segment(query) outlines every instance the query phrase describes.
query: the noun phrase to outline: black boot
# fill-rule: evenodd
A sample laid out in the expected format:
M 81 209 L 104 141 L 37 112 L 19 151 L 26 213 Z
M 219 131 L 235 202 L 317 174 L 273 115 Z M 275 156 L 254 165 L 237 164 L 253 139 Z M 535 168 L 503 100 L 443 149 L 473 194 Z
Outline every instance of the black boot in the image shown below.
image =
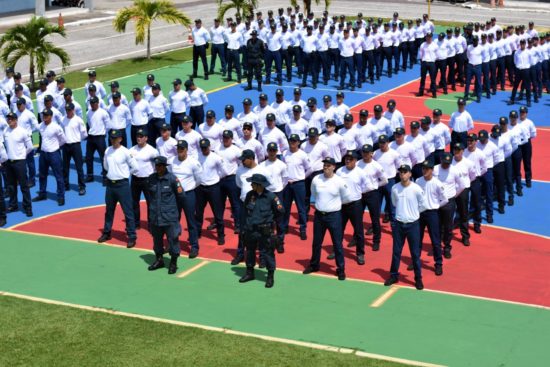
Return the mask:
M 164 261 L 162 255 L 157 255 L 156 260 L 153 264 L 151 264 L 148 268 L 149 271 L 153 271 L 164 267 L 165 266 Z
M 248 80 L 247 85 L 248 86 L 243 89 L 246 91 L 252 90 L 252 81 L 250 80 Z
M 268 271 L 267 280 L 266 278 L 265 288 L 272 288 L 274 284 L 274 271 Z
M 242 277 L 239 280 L 240 283 L 244 283 L 255 279 L 254 270 L 253 268 L 248 268 L 247 266 L 246 274 Z
M 176 273 L 177 269 L 177 263 L 178 257 L 176 256 L 172 256 L 170 262 L 169 267 L 168 274 L 172 274 Z

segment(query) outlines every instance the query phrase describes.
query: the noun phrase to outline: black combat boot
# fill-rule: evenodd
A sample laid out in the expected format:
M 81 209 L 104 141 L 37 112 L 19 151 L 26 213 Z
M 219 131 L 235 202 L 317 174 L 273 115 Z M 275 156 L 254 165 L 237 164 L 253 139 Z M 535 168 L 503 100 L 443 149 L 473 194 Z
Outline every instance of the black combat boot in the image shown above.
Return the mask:
M 274 271 L 268 271 L 268 273 L 265 285 L 266 288 L 272 288 L 274 284 Z
M 164 261 L 162 255 L 157 255 L 156 260 L 153 264 L 151 264 L 148 268 L 149 271 L 153 271 L 164 267 L 165 266 Z
M 172 256 L 170 262 L 169 267 L 168 274 L 172 274 L 176 273 L 177 269 L 177 263 L 178 257 L 176 256 Z
M 247 266 L 246 274 L 242 277 L 239 280 L 240 283 L 244 283 L 255 279 L 254 270 L 253 268 L 248 268 Z

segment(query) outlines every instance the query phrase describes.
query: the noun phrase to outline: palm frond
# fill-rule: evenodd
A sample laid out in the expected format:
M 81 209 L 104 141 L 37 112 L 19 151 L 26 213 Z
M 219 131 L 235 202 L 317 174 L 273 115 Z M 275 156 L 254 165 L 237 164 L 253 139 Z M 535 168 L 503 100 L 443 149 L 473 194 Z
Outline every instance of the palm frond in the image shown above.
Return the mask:
M 217 18 L 221 20 L 219 21 L 223 21 L 225 15 L 227 11 L 228 11 L 231 9 L 237 8 L 234 2 L 229 2 L 222 5 L 218 8 L 218 13 Z

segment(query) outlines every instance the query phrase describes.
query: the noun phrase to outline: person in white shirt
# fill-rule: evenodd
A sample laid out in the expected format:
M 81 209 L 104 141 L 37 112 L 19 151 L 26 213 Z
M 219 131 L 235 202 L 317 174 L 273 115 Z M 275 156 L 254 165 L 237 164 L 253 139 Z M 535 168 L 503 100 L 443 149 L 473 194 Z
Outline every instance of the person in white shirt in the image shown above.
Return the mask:
M 90 96 L 89 91 L 89 86 L 93 84 L 96 88 L 97 96 L 101 99 L 105 98 L 107 94 L 105 89 L 102 83 L 96 80 L 97 75 L 95 70 L 90 70 L 88 74 L 89 81 L 85 83 L 84 90 L 86 94 L 86 98 Z
M 326 129 L 324 134 L 320 137 L 321 142 L 325 144 L 328 148 L 329 153 L 329 157 L 334 158 L 336 162 L 342 162 L 343 155 L 348 151 L 347 147 L 346 142 L 342 135 L 336 133 L 336 121 L 333 119 L 328 119 L 325 124 Z
M 456 208 L 456 202 L 455 198 L 457 193 L 457 188 L 460 184 L 460 179 L 458 174 L 454 167 L 451 165 L 453 158 L 451 154 L 446 152 L 442 155 L 440 164 L 435 166 L 433 174 L 443 184 L 445 197 L 447 201 L 446 205 L 441 205 L 438 211 L 441 231 L 441 238 L 444 246 L 443 251 L 443 255 L 446 259 L 450 259 L 452 257 L 451 250 L 452 248 L 451 243 L 453 236 L 454 220 Z
M 156 141 L 160 134 L 160 127 L 166 123 L 166 116 L 170 108 L 167 99 L 162 95 L 160 86 L 158 83 L 154 83 L 151 88 L 152 94 L 148 102 L 150 107 L 150 114 L 148 123 L 149 143 L 155 147 Z
M 287 136 L 294 134 L 298 135 L 302 140 L 305 139 L 308 129 L 308 122 L 301 117 L 302 111 L 301 105 L 296 105 L 292 106 L 293 116 L 285 126 L 285 132 Z
M 286 130 L 285 126 L 289 123 L 293 116 L 292 107 L 290 103 L 284 99 L 284 92 L 282 88 L 278 88 L 275 94 L 276 100 L 270 105 L 275 111 L 277 126 L 284 133 Z
M 422 176 L 422 165 L 425 160 L 428 160 L 428 145 L 427 141 L 424 136 L 419 133 L 420 127 L 420 123 L 417 121 L 411 121 L 410 126 L 411 135 L 408 135 L 405 137 L 405 141 L 412 144 L 414 148 L 414 153 L 416 164 L 413 165 L 412 168 L 413 179 L 415 180 Z
M 332 158 L 325 158 L 323 161 L 323 173 L 316 176 L 312 183 L 312 193 L 315 197 L 315 212 L 313 224 L 314 228 L 314 234 L 312 244 L 312 255 L 308 266 L 304 269 L 303 274 L 308 274 L 319 271 L 320 267 L 321 247 L 323 241 L 327 230 L 328 230 L 331 236 L 336 267 L 336 272 L 338 279 L 342 281 L 346 279 L 345 268 L 345 262 L 342 243 L 343 239 L 342 216 L 342 204 L 348 200 L 348 188 L 344 179 L 335 174 L 336 166 L 336 161 Z
M 146 129 L 149 120 L 149 116 L 151 112 L 149 103 L 146 99 L 142 98 L 142 92 L 140 88 L 133 88 L 132 90 L 133 100 L 129 103 L 129 108 L 131 112 L 132 119 L 131 132 L 131 141 L 133 146 L 137 144 L 137 139 L 136 134 L 137 130 L 141 130 Z
M 149 144 L 148 143 L 148 133 L 145 126 L 136 130 L 136 134 L 137 144 L 129 149 L 131 156 L 135 159 L 137 168 L 135 172 L 132 173 L 130 185 L 133 207 L 135 225 L 136 229 L 141 228 L 141 213 L 140 206 L 141 196 L 143 192 L 146 203 L 147 209 L 149 208 L 150 197 L 149 184 L 149 176 L 154 173 L 155 169 L 153 161 L 159 155 L 158 151 Z M 147 223 L 149 223 L 149 210 L 147 210 Z
M 426 205 L 423 191 L 417 184 L 411 181 L 411 166 L 404 164 L 399 167 L 399 172 L 400 182 L 393 186 L 391 195 L 392 203 L 396 209 L 396 215 L 395 219 L 392 223 L 392 231 L 393 243 L 392 258 L 390 270 L 390 277 L 386 279 L 384 285 L 389 286 L 398 282 L 399 270 L 405 239 L 407 239 L 414 269 L 415 287 L 419 290 L 423 289 L 421 262 L 420 257 L 421 248 L 420 235 L 420 213 L 426 209 Z
M 66 115 L 66 105 L 69 103 L 73 103 L 75 112 L 76 115 L 82 119 L 84 118 L 84 117 L 81 105 L 75 100 L 73 98 L 73 93 L 71 89 L 66 87 L 63 93 L 63 103 L 58 107 L 60 111 L 63 115 Z M 43 95 L 43 100 L 45 97 L 45 95 Z M 38 103 L 38 96 L 37 98 L 37 105 Z
M 358 161 L 358 167 L 365 171 L 367 179 L 365 190 L 362 195 L 362 207 L 368 209 L 371 222 L 371 226 L 367 233 L 368 234 L 373 234 L 373 238 L 372 247 L 373 251 L 378 251 L 380 247 L 381 236 L 380 213 L 381 205 L 380 194 L 378 189 L 388 184 L 388 180 L 385 175 L 384 169 L 378 162 L 373 159 L 373 146 L 369 144 L 364 144 L 361 149 L 362 160 Z
M 278 153 L 278 146 L 274 143 L 269 143 L 267 149 L 267 158 L 259 165 L 268 173 L 267 177 L 270 184 L 266 189 L 274 193 L 278 197 L 280 202 L 283 203 L 284 197 L 284 190 L 288 183 L 288 174 L 287 165 L 282 160 L 277 157 Z M 277 225 L 277 235 L 279 238 L 276 249 L 278 253 L 284 253 L 284 236 L 288 228 L 284 226 L 283 215 L 276 221 Z
M 215 70 L 215 66 L 217 57 L 219 57 L 221 65 L 221 73 L 224 77 L 226 73 L 226 67 L 225 42 L 225 36 L 226 28 L 220 25 L 220 20 L 216 18 L 214 21 L 214 26 L 210 28 L 210 34 L 212 42 L 211 59 L 210 69 L 209 74 L 214 74 Z
M 175 139 L 179 141 L 184 140 L 188 143 L 187 147 L 186 154 L 192 157 L 197 160 L 200 150 L 200 141 L 202 137 L 197 131 L 192 129 L 192 122 L 189 116 L 183 116 L 182 125 L 182 129 L 176 134 Z
M 12 91 L 14 88 L 15 82 L 13 77 L 14 75 L 14 71 L 13 67 L 7 67 L 5 70 L 5 76 L 0 82 L 0 91 L 1 89 L 6 98 L 6 104 L 10 105 L 10 100 L 12 95 Z
M 247 149 L 253 151 L 255 155 L 255 159 L 256 163 L 262 162 L 265 158 L 265 152 L 262 143 L 255 138 L 253 132 L 254 128 L 252 122 L 244 122 L 242 129 L 243 132 L 242 149 L 245 150 Z
M 110 106 L 113 102 L 113 94 L 117 92 L 121 93 L 120 94 L 120 97 L 121 103 L 129 107 L 129 103 L 127 97 L 118 89 L 120 89 L 120 85 L 118 81 L 114 81 L 110 83 L 111 94 L 109 94 L 106 98 L 108 106 L 109 104 Z
M 159 153 L 159 155 L 165 157 L 169 159 L 177 155 L 177 140 L 171 137 L 171 126 L 165 122 L 160 128 L 160 136 L 161 137 L 157 138 L 155 146 Z
M 451 132 L 448 126 L 441 122 L 441 118 L 442 112 L 440 109 L 434 109 L 432 113 L 433 120 L 430 131 L 431 130 L 435 138 L 434 139 L 435 152 L 434 153 L 434 162 L 437 166 L 441 161 L 441 158 L 446 146 L 451 142 Z
M 20 72 L 16 72 L 13 77 L 14 85 L 14 90 L 16 85 L 21 85 L 22 89 L 24 95 L 30 98 L 31 96 L 29 87 L 26 84 L 22 83 L 21 84 L 22 78 L 22 76 Z M 59 83 L 59 78 L 58 80 L 58 85 Z
M 120 92 L 114 92 L 112 95 L 112 99 L 113 103 L 108 107 L 108 110 L 110 118 L 110 123 L 107 127 L 107 129 L 111 130 L 115 129 L 120 130 L 123 138 L 122 141 L 122 145 L 126 147 L 127 145 L 127 138 L 126 129 L 128 126 L 132 126 L 132 116 L 130 110 L 128 106 L 121 103 L 121 96 Z
M 192 28 L 193 46 L 193 58 L 192 65 L 193 71 L 192 78 L 197 78 L 198 60 L 200 56 L 200 60 L 201 59 L 204 71 L 204 79 L 208 81 L 208 67 L 206 55 L 206 50 L 211 39 L 209 33 L 206 29 L 202 27 L 202 23 L 201 19 L 195 19 L 195 27 Z
M 438 46 L 432 42 L 432 34 L 428 33 L 425 37 L 426 40 L 420 45 L 419 52 L 419 58 L 421 61 L 421 69 L 420 73 L 421 77 L 419 91 L 416 96 L 424 96 L 426 74 L 429 73 L 430 79 L 430 89 L 433 98 L 436 98 L 436 76 L 437 70 L 435 64 L 437 56 L 437 50 Z
M 390 99 L 387 103 L 387 111 L 383 113 L 383 117 L 390 121 L 390 125 L 393 132 L 397 127 L 405 128 L 405 122 L 403 114 L 398 110 L 396 108 L 396 102 L 394 99 Z
M 400 158 L 400 165 L 404 164 L 414 167 L 417 163 L 417 157 L 415 151 L 415 146 L 407 141 L 405 135 L 405 128 L 397 128 L 394 133 L 395 140 L 390 143 L 390 149 L 394 150 L 399 154 Z
M 65 137 L 65 143 L 63 147 L 63 171 L 65 190 L 66 191 L 70 190 L 69 179 L 70 161 L 73 160 L 77 174 L 79 194 L 81 196 L 85 195 L 86 191 L 85 179 L 83 171 L 83 160 L 81 142 L 88 137 L 86 126 L 82 119 L 75 112 L 75 106 L 71 101 L 65 105 L 66 113 L 61 125 L 64 131 Z
M 471 184 L 476 178 L 474 163 L 467 158 L 464 157 L 464 146 L 460 143 L 456 143 L 452 146 L 454 155 L 452 164 L 459 178 L 459 184 L 457 188 L 456 202 L 457 214 L 463 246 L 470 246 L 470 237 L 468 221 L 469 221 L 469 196 Z
M 362 200 L 362 194 L 366 191 L 368 178 L 365 170 L 357 166 L 357 161 L 359 156 L 357 152 L 348 150 L 344 156 L 344 164 L 341 168 L 337 169 L 336 174 L 344 179 L 348 190 L 347 198 L 342 201 L 341 215 L 342 217 L 342 231 L 345 232 L 346 224 L 350 221 L 353 228 L 353 240 L 348 247 L 354 244 L 356 248 L 356 260 L 359 265 L 365 265 L 365 239 L 363 223 L 364 206 Z M 330 253 L 329 259 L 334 258 L 334 253 Z
M 4 142 L 3 131 L 0 131 L 0 169 L 1 173 L 0 178 L 0 196 L 3 200 L 0 200 L 0 227 L 4 227 L 7 222 L 5 201 L 4 200 L 4 184 L 6 181 L 4 166 L 8 159 L 6 150 L 4 146 Z
M 199 185 L 196 189 L 196 207 L 195 218 L 197 225 L 199 239 L 201 235 L 204 216 L 204 212 L 207 202 L 210 206 L 214 216 L 214 222 L 216 226 L 217 236 L 217 241 L 218 245 L 224 245 L 225 241 L 223 217 L 224 207 L 221 197 L 220 186 L 220 178 L 226 174 L 226 168 L 223 159 L 217 154 L 210 149 L 211 143 L 208 138 L 203 138 L 200 142 L 201 153 L 198 160 L 203 168 Z
M 32 136 L 33 131 L 37 131 L 39 126 L 38 127 L 38 122 L 35 116 L 31 111 L 26 108 L 26 104 L 24 98 L 19 98 L 16 102 L 16 108 L 15 112 L 18 118 L 18 125 L 25 129 L 28 135 Z M 27 183 L 30 187 L 34 187 L 35 185 L 36 169 L 34 157 L 34 149 L 26 155 L 26 159 L 27 171 L 28 173 L 27 178 Z
M 37 114 L 41 116 L 43 110 L 47 109 L 51 110 L 53 114 L 52 118 L 52 122 L 56 123 L 60 126 L 64 116 L 63 115 L 55 106 L 54 108 L 54 99 L 51 95 L 47 95 L 44 99 L 44 109 Z M 42 118 L 40 118 L 40 121 L 42 121 Z
M 383 110 L 382 105 L 378 104 L 373 107 L 374 113 L 374 117 L 370 118 L 368 122 L 374 129 L 375 133 L 373 137 L 374 139 L 378 139 L 381 135 L 385 135 L 389 137 L 393 137 L 394 130 L 391 127 L 391 122 L 382 115 Z M 375 140 L 372 145 L 376 151 L 378 148 L 378 142 Z
M 365 109 L 361 109 L 359 112 L 359 119 L 358 123 L 353 126 L 354 131 L 355 129 L 357 140 L 357 146 L 356 150 L 360 150 L 361 147 L 365 144 L 374 144 L 377 138 L 377 135 L 373 124 L 368 123 L 368 111 Z
M 33 202 L 42 201 L 47 199 L 46 190 L 48 179 L 48 172 L 51 167 L 57 185 L 57 204 L 61 206 L 65 205 L 65 185 L 63 182 L 63 162 L 61 158 L 61 148 L 65 143 L 65 134 L 62 127 L 56 123 L 52 123 L 53 112 L 49 109 L 45 109 L 42 113 L 43 120 L 40 124 L 38 130 L 42 139 L 42 149 L 38 163 L 38 174 L 40 186 L 38 193 L 32 200 Z
M 470 131 L 474 129 L 474 124 L 473 119 L 469 112 L 465 110 L 466 99 L 460 98 L 457 101 L 458 110 L 452 113 L 449 123 L 449 128 L 452 129 L 451 138 L 451 145 L 455 146 L 456 143 L 460 143 L 465 147 L 467 143 L 467 136 Z
M 329 151 L 327 146 L 319 140 L 320 133 L 318 129 L 311 126 L 308 130 L 308 139 L 301 144 L 301 148 L 308 156 L 312 173 L 308 175 L 305 180 L 306 194 L 305 198 L 306 214 L 309 214 L 311 201 L 311 183 L 314 177 L 322 173 L 323 165 L 322 161 L 329 156 Z
M 178 155 L 169 161 L 169 171 L 174 174 L 179 181 L 185 193 L 180 212 L 183 210 L 187 224 L 187 228 L 189 235 L 189 241 L 191 248 L 189 258 L 195 258 L 199 254 L 198 231 L 197 223 L 195 219 L 196 201 L 196 189 L 200 183 L 201 175 L 203 170 L 201 164 L 193 157 L 188 154 L 188 143 L 184 140 L 178 140 L 177 147 Z
M 17 107 L 17 103 L 21 101 L 24 101 L 26 107 L 29 111 L 34 112 L 34 107 L 31 99 L 25 95 L 23 93 L 23 89 L 21 85 L 16 85 L 14 89 L 14 95 L 12 95 L 11 100 L 11 109 L 16 111 Z
M 482 87 L 482 80 L 481 76 L 482 72 L 482 57 L 483 47 L 479 45 L 479 41 L 478 37 L 474 36 L 471 44 L 467 46 L 466 55 L 467 53 L 468 64 L 466 67 L 466 77 L 464 94 L 464 98 L 466 101 L 469 97 L 469 93 L 471 80 L 475 75 L 474 93 L 476 96 L 476 102 L 479 103 L 481 99 Z
M 223 159 L 223 163 L 225 167 L 225 171 L 224 175 L 220 177 L 220 186 L 221 200 L 225 208 L 226 199 L 229 199 L 232 216 L 234 219 L 234 233 L 237 234 L 240 232 L 239 218 L 241 218 L 239 199 L 239 191 L 236 182 L 236 173 L 240 162 L 240 158 L 242 153 L 242 149 L 236 146 L 233 142 L 234 135 L 233 131 L 225 129 L 222 134 L 222 143 L 216 153 Z
M 519 197 L 523 196 L 522 180 L 521 175 L 521 171 L 522 151 L 521 146 L 526 143 L 529 137 L 529 132 L 526 126 L 518 123 L 518 112 L 514 110 L 509 113 L 510 126 L 509 130 L 512 136 L 513 146 L 514 149 L 511 157 L 512 161 L 513 175 L 512 174 L 516 189 L 516 192 Z
M 170 117 L 170 121 L 172 137 L 175 137 L 181 125 L 184 116 L 186 115 L 188 107 L 190 103 L 190 98 L 187 92 L 181 89 L 182 83 L 181 79 L 177 78 L 172 82 L 174 90 L 170 91 L 168 99 L 169 101 L 171 113 Z
M 497 146 L 493 142 L 489 140 L 489 133 L 485 130 L 480 130 L 478 135 L 477 150 L 481 151 L 484 154 L 486 171 L 482 173 L 480 180 L 481 184 L 481 194 L 484 199 L 487 223 L 493 223 L 493 198 L 494 182 L 493 173 L 495 165 L 497 164 L 500 152 Z
M 88 88 L 88 96 L 85 101 L 86 109 L 87 110 L 91 110 L 90 101 L 92 97 L 97 97 L 99 100 L 99 107 L 102 109 L 107 110 L 108 107 L 103 100 L 98 95 L 96 86 L 94 84 L 90 84 Z
M 522 153 L 523 164 L 523 168 L 525 175 L 525 179 L 526 187 L 529 188 L 531 187 L 532 173 L 531 163 L 532 157 L 532 139 L 536 139 L 537 133 L 536 126 L 532 120 L 528 118 L 528 108 L 522 105 L 519 110 L 520 116 L 520 120 L 518 124 L 523 125 L 527 129 L 528 133 L 528 138 L 526 142 L 520 146 Z
M 273 61 L 275 62 L 275 68 L 277 75 L 276 79 L 279 86 L 283 85 L 282 84 L 282 60 L 280 51 L 282 46 L 282 37 L 281 32 L 278 32 L 275 24 L 270 24 L 270 31 L 267 35 L 266 44 L 267 49 L 266 56 L 266 79 L 265 84 L 267 85 L 271 83 L 271 72 Z
M 103 109 L 99 108 L 99 98 L 95 96 L 90 98 L 91 109 L 87 113 L 88 138 L 86 144 L 86 162 L 87 174 L 86 183 L 95 181 L 93 176 L 94 168 L 93 155 L 97 151 L 101 161 L 103 161 L 106 148 L 106 143 L 105 138 L 106 132 L 106 128 L 110 123 L 110 118 L 108 112 Z M 102 177 L 105 178 L 105 170 L 103 165 L 102 168 Z
M 188 93 L 190 97 L 190 102 L 189 115 L 193 123 L 192 129 L 194 129 L 200 124 L 204 123 L 204 107 L 209 101 L 207 96 L 204 90 L 196 86 L 193 80 L 187 80 L 184 84 L 185 88 Z
M 260 131 L 259 135 L 259 139 L 263 146 L 265 152 L 267 149 L 267 145 L 272 142 L 275 142 L 278 146 L 280 151 L 283 153 L 288 150 L 288 142 L 286 137 L 284 133 L 280 129 L 276 127 L 276 116 L 272 113 L 268 113 L 266 116 L 266 126 Z
M 505 144 L 504 150 L 505 162 L 505 182 L 506 190 L 508 193 L 508 206 L 514 206 L 514 190 L 513 183 L 514 185 L 513 168 L 512 157 L 513 151 L 517 149 L 517 140 L 515 140 L 515 136 L 508 131 L 508 118 L 504 117 L 500 117 L 499 122 L 501 133 L 499 140 L 500 142 Z
M 379 150 L 375 150 L 374 159 L 383 167 L 387 183 L 386 185 L 381 185 L 377 188 L 380 195 L 380 200 L 385 199 L 384 215 L 383 222 L 387 223 L 394 220 L 395 216 L 395 208 L 392 203 L 391 198 L 391 191 L 396 181 L 397 169 L 400 165 L 401 157 L 398 152 L 390 148 L 389 139 L 387 135 L 381 135 L 378 139 Z
M 239 54 L 240 49 L 244 45 L 244 41 L 242 33 L 237 31 L 235 21 L 230 26 L 230 31 L 226 32 L 227 48 L 227 78 L 223 81 L 232 81 L 232 72 L 234 67 L 237 75 L 237 82 L 241 83 L 242 74 L 241 70 L 241 66 Z
M 349 86 L 351 91 L 355 91 L 355 68 L 354 63 L 355 47 L 355 40 L 351 38 L 349 33 L 349 29 L 344 29 L 342 39 L 341 37 L 339 41 L 339 48 L 340 52 L 339 56 L 340 72 L 340 84 L 337 90 L 343 90 L 345 85 L 346 75 L 349 72 Z
M 433 175 L 434 163 L 427 160 L 422 163 L 422 176 L 414 182 L 420 186 L 424 194 L 425 210 L 420 213 L 420 246 L 422 247 L 424 232 L 427 226 L 431 242 L 434 261 L 435 263 L 435 275 L 440 277 L 443 273 L 443 268 L 440 226 L 438 213 L 440 208 L 447 204 L 448 200 L 445 195 L 443 184 Z
M 505 156 L 506 150 L 511 150 L 511 143 L 505 138 L 501 140 L 501 130 L 499 124 L 494 124 L 491 129 L 490 141 L 497 147 L 494 162 L 493 172 L 494 178 L 494 187 L 496 192 L 496 196 L 498 204 L 498 211 L 501 215 L 505 213 L 506 197 L 506 179 Z
M 98 240 L 99 244 L 105 242 L 111 239 L 111 232 L 117 203 L 120 203 L 125 219 L 127 238 L 128 236 L 127 248 L 134 248 L 137 238 L 131 192 L 129 182 L 129 176 L 137 171 L 137 162 L 132 156 L 127 148 L 121 145 L 122 136 L 119 130 L 111 130 L 108 134 L 112 144 L 105 151 L 105 155 L 103 161 L 103 165 L 106 172 L 106 187 L 105 200 L 106 204 L 105 213 L 105 220 L 102 234 Z
M 477 135 L 474 133 L 469 133 L 467 141 L 467 148 L 464 152 L 464 157 L 470 160 L 474 165 L 475 174 L 476 178 L 470 182 L 470 206 L 469 211 L 473 212 L 474 228 L 474 232 L 481 233 L 481 205 L 482 207 L 481 177 L 487 170 L 485 153 L 481 150 L 477 148 Z
M 302 52 L 301 57 L 302 57 L 301 61 L 303 65 L 303 69 L 302 82 L 301 87 L 306 87 L 307 85 L 306 81 L 308 74 L 311 74 L 312 80 L 312 87 L 316 90 L 318 79 L 318 70 L 317 66 L 316 53 L 319 47 L 319 40 L 317 35 L 313 35 L 313 27 L 309 25 L 306 30 L 306 34 L 301 38 L 301 46 Z
M 295 134 L 291 134 L 288 140 L 289 147 L 287 151 L 283 152 L 282 160 L 286 163 L 288 172 L 288 184 L 285 188 L 283 196 L 284 200 L 283 204 L 285 208 L 283 223 L 284 228 L 288 228 L 289 221 L 292 203 L 294 201 L 298 211 L 298 221 L 301 241 L 307 239 L 306 231 L 307 217 L 305 203 L 306 193 L 305 178 L 311 174 L 311 165 L 307 155 L 304 151 L 300 149 L 300 137 Z
M 317 108 L 317 101 L 315 97 L 308 98 L 307 105 L 308 109 L 305 113 L 303 117 L 308 123 L 308 128 L 316 128 L 321 131 L 326 120 L 325 114 L 321 110 Z
M 23 197 L 23 209 L 27 217 L 33 217 L 32 205 L 29 187 L 27 181 L 26 162 L 26 158 L 33 150 L 32 140 L 26 129 L 18 125 L 18 117 L 14 112 L 9 112 L 6 117 L 9 126 L 6 129 L 3 134 L 5 148 L 7 153 L 6 172 L 6 181 L 9 197 L 7 212 L 14 212 L 18 210 L 17 186 L 18 184 Z

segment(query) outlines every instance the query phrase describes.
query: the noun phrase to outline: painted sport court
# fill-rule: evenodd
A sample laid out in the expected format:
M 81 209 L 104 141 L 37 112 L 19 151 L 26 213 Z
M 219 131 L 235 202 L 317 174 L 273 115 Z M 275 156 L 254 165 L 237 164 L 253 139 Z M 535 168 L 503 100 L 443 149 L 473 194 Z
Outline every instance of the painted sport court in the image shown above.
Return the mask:
M 548 331 L 550 327 L 550 287 L 546 271 L 550 257 L 547 195 L 550 191 L 550 175 L 543 165 L 550 156 L 550 121 L 547 116 L 550 98 L 547 94 L 530 109 L 529 116 L 538 127 L 538 137 L 534 141 L 533 184 L 503 216 L 495 212 L 495 225 L 483 225 L 481 236 L 472 232 L 472 246 L 467 248 L 455 241 L 453 248 L 453 258 L 444 262 L 444 276 L 435 278 L 429 246 L 425 244 L 422 255 L 425 291 L 414 290 L 412 273 L 405 269 L 411 259 L 405 249 L 399 286 L 385 287 L 381 284 L 387 276 L 391 257 L 391 234 L 384 224 L 381 251 L 370 251 L 372 237 L 367 236 L 366 266 L 357 266 L 353 249 L 345 249 L 348 280 L 339 283 L 334 275 L 334 262 L 322 259 L 321 274 L 306 277 L 300 272 L 308 262 L 311 250 L 312 223 L 308 223 L 308 240 L 301 242 L 292 217 L 284 255 L 277 255 L 276 286 L 269 291 L 264 288 L 264 271 L 257 271 L 257 281 L 241 285 L 237 281 L 244 272 L 244 265 L 232 266 L 228 263 L 235 253 L 236 241 L 228 209 L 226 213 L 226 246 L 217 246 L 209 231 L 203 231 L 199 258 L 190 260 L 186 257 L 189 249 L 185 232 L 182 238 L 182 255 L 176 276 L 168 276 L 165 271 L 148 272 L 146 268 L 153 259 L 151 238 L 145 230 L 139 230 L 137 248 L 125 249 L 125 234 L 121 211 L 117 211 L 112 240 L 106 245 L 96 244 L 103 224 L 103 188 L 99 182 L 87 186 L 87 195 L 80 198 L 75 190 L 76 172 L 71 172 L 72 190 L 66 194 L 66 205 L 60 213 L 53 193 L 47 202 L 32 203 L 35 217 L 29 222 L 23 213 L 10 213 L 8 229 L 0 231 L 0 294 L 186 325 L 202 327 L 222 332 L 250 335 L 291 343 L 419 365 L 486 366 L 546 366 Z M 361 108 L 371 111 L 375 103 L 384 105 L 392 97 L 408 122 L 431 113 L 431 108 L 441 108 L 447 121 L 460 94 L 438 95 L 437 99 L 413 97 L 418 88 L 419 69 L 415 68 L 390 79 L 384 77 L 374 85 L 366 84 L 356 92 L 345 91 L 346 99 L 356 118 Z M 240 113 L 242 99 L 247 95 L 256 103 L 259 92 L 243 92 L 244 85 L 227 85 L 216 74 L 208 81 L 196 79 L 197 85 L 209 92 L 209 108 L 220 114 L 225 104 L 232 103 Z M 498 92 L 493 98 L 467 107 L 476 121 L 476 131 L 487 128 L 512 109 L 504 104 L 510 92 Z M 185 79 L 191 73 L 190 62 L 152 71 L 166 94 L 174 77 Z M 336 82 L 330 81 L 329 85 L 303 89 L 303 99 L 314 96 L 319 102 L 324 94 L 335 95 Z M 127 95 L 132 87 L 144 85 L 146 72 L 120 79 L 121 91 Z M 283 85 L 288 100 L 299 80 Z M 263 87 L 272 102 L 277 85 Z M 73 89 L 79 102 L 83 103 L 84 90 Z M 331 251 L 327 235 L 323 258 Z M 344 245 L 351 239 L 351 229 L 348 225 Z M 50 179 L 48 185 L 51 192 L 56 184 Z

